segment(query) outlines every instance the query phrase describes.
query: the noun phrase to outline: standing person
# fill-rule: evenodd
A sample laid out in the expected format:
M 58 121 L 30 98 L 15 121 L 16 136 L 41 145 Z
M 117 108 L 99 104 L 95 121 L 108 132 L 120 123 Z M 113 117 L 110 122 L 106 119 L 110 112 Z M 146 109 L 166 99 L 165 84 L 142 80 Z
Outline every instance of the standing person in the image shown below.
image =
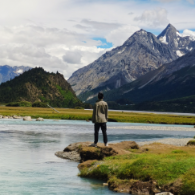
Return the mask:
M 98 100 L 95 104 L 93 110 L 92 121 L 94 124 L 94 143 L 89 146 L 91 146 L 96 147 L 97 145 L 99 133 L 99 129 L 101 128 L 103 135 L 103 139 L 105 146 L 108 146 L 107 141 L 107 126 L 106 124 L 108 120 L 108 106 L 106 102 L 104 101 L 103 100 L 104 96 L 103 93 L 99 92 L 98 95 Z

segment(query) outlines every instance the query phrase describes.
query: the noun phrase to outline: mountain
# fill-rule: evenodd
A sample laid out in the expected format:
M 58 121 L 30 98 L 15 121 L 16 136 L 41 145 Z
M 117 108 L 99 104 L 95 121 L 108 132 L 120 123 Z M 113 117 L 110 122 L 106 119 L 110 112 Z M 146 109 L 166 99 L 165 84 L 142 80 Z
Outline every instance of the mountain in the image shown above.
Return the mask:
M 25 66 L 15 66 L 13 67 L 6 65 L 2 66 L 0 66 L 0 84 L 4 82 L 8 81 L 12 79 L 26 71 L 30 69 L 31 69 L 31 67 Z
M 195 81 L 195 49 L 192 51 L 172 62 L 164 65 L 159 68 L 144 75 L 139 78 L 135 81 L 125 85 L 117 89 L 112 90 L 105 93 L 105 100 L 110 101 L 116 101 L 119 99 L 127 99 L 135 103 L 139 103 L 147 101 L 163 101 L 168 100 L 185 97 L 195 95 L 195 89 L 194 85 Z M 89 102 L 94 102 L 95 98 L 88 101 Z
M 175 27 L 170 24 L 169 24 L 163 32 L 157 37 L 160 41 L 168 46 L 170 50 L 174 51 L 179 57 L 180 57 L 186 54 L 190 51 L 192 51 L 195 47 L 195 37 L 191 36 L 184 36 L 179 33 L 179 31 L 177 31 Z
M 122 46 L 115 48 L 108 52 L 107 52 L 98 59 L 92 63 L 78 70 L 72 74 L 68 81 L 71 85 L 79 98 L 83 101 L 88 100 L 96 96 L 98 91 L 107 91 L 118 88 L 137 79 L 145 74 L 158 68 L 164 64 L 171 62 L 195 48 L 195 40 L 190 37 L 183 37 L 170 23 L 165 30 L 157 37 L 151 33 L 143 30 L 136 31 Z
M 70 85 L 64 78 L 62 74 L 58 73 L 50 73 L 46 72 L 43 68 L 34 68 L 27 71 L 10 81 L 5 82 L 0 85 L 0 100 L 5 103 L 12 102 L 28 101 L 31 102 L 44 102 L 48 103 L 52 106 L 59 107 L 67 107 L 84 106 L 81 102 L 76 96 Z

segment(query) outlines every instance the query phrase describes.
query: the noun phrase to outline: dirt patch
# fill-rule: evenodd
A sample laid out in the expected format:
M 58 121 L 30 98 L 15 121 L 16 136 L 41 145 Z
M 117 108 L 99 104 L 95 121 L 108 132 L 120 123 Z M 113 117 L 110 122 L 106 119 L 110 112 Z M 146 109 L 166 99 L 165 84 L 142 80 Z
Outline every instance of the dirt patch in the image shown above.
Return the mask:
M 88 168 L 92 166 L 96 161 L 97 163 L 97 160 L 89 160 L 87 161 L 86 161 L 82 163 L 81 162 L 78 166 L 79 171 L 80 170 L 84 168 Z
M 155 195 L 157 193 L 161 192 L 156 182 L 154 181 L 143 182 L 141 181 L 137 181 L 133 183 L 130 188 L 129 193 L 139 195 Z

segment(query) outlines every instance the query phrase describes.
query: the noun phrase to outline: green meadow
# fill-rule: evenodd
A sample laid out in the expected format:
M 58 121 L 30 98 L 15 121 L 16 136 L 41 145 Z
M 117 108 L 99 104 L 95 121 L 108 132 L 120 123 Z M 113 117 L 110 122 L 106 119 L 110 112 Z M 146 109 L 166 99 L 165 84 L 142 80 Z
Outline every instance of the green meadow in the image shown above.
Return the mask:
M 114 186 L 113 191 L 119 191 L 126 187 L 128 191 L 133 183 L 137 181 L 148 182 L 152 182 L 156 184 L 156 188 L 163 191 L 167 189 L 179 192 L 173 194 L 188 195 L 195 195 L 195 156 L 194 147 L 180 147 L 156 143 L 144 146 L 138 150 L 134 149 L 131 154 L 115 156 L 107 157 L 100 161 L 92 162 L 90 166 L 84 167 L 81 171 L 79 175 L 83 177 L 95 178 L 107 180 L 110 186 L 110 187 Z
M 0 109 L 0 114 L 10 116 L 14 115 L 27 116 L 31 116 L 32 118 L 36 118 L 41 117 L 47 119 L 61 119 L 80 120 L 91 120 L 92 114 L 92 110 L 76 109 L 55 108 L 60 112 L 58 113 L 56 112 L 50 108 L 46 108 L 26 107 L 9 107 L 1 106 Z M 191 116 L 166 115 L 161 114 L 141 113 L 135 113 L 119 112 L 109 111 L 109 121 L 118 122 L 140 123 L 146 123 L 167 124 L 184 124 L 195 125 L 195 117 Z

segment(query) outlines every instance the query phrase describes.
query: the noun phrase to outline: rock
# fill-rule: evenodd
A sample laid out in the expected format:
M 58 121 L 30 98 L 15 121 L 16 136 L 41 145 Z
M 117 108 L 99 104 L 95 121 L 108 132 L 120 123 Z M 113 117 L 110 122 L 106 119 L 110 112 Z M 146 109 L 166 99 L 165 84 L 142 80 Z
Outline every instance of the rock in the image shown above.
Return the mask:
M 63 150 L 64 152 L 77 151 L 80 149 L 82 149 L 80 148 L 84 146 L 88 146 L 93 142 L 79 142 L 71 144 L 68 146 Z
M 36 121 L 44 121 L 44 119 L 39 117 L 39 118 L 36 119 Z
M 103 183 L 103 186 L 108 186 L 108 183 Z
M 189 142 L 188 140 L 187 146 L 195 146 L 195 140 L 190 140 Z
M 163 192 L 161 193 L 157 193 L 154 195 L 175 195 L 169 192 Z
M 13 119 L 13 117 L 8 117 L 9 119 Z
M 8 117 L 6 116 L 1 117 L 4 119 L 8 119 Z
M 31 116 L 25 116 L 23 119 L 23 121 L 31 121 L 31 119 L 32 121 Z
M 3 117 L 3 115 L 0 115 L 0 119 L 4 118 Z
M 93 142 L 80 142 L 71 144 L 68 146 L 62 151 L 56 153 L 56 156 L 72 160 L 72 155 L 79 154 L 80 156 L 80 162 L 84 162 L 90 160 L 101 160 L 105 157 L 110 156 L 120 155 L 124 154 L 128 154 L 130 153 L 129 149 L 137 149 L 139 148 L 136 142 L 132 141 L 126 141 L 122 142 L 113 144 L 108 144 L 110 145 L 105 147 L 104 144 L 100 143 L 97 144 L 97 147 L 92 147 L 88 146 Z M 73 151 L 77 153 L 71 153 L 69 152 L 74 152 Z M 78 162 L 78 157 L 77 160 Z
M 64 159 L 68 159 L 73 161 L 80 162 L 81 158 L 79 153 L 75 151 L 68 152 L 60 151 L 58 152 L 56 152 L 55 155 L 59 157 Z
M 161 192 L 158 188 L 158 186 L 157 185 L 153 183 L 153 181 L 144 182 L 140 181 L 135 181 L 130 188 L 129 194 L 130 192 L 130 194 L 143 195 L 150 195 Z
M 21 119 L 22 117 L 14 115 L 13 118 L 14 119 Z

